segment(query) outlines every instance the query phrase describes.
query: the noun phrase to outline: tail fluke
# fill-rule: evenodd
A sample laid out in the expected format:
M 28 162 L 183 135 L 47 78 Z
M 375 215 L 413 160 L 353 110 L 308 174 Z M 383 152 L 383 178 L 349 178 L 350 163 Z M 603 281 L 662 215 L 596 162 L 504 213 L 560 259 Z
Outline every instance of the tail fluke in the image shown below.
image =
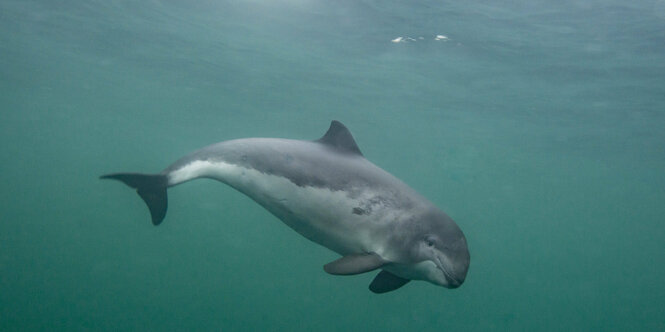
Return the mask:
M 167 191 L 167 176 L 160 174 L 119 173 L 117 173 L 100 176 L 100 179 L 112 179 L 120 181 L 132 188 L 137 189 L 137 192 L 147 205 L 151 214 L 153 224 L 158 225 L 162 222 L 166 214 L 168 204 Z

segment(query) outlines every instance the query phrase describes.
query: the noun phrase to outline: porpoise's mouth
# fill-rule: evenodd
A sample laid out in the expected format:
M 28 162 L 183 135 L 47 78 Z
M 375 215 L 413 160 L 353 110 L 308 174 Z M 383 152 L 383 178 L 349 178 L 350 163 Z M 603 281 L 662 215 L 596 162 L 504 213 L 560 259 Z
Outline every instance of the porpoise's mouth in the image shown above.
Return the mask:
M 435 263 L 437 266 L 442 272 L 447 282 L 447 287 L 452 289 L 455 288 L 460 287 L 464 280 L 460 280 L 452 276 L 452 274 L 446 270 L 442 261 L 440 257 L 436 257 Z

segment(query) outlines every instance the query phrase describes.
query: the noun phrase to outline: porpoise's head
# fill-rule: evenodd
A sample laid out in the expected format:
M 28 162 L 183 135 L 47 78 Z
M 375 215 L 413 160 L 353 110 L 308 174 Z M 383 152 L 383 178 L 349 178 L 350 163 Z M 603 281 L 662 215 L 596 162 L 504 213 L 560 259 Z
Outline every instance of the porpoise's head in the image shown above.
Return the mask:
M 401 262 L 396 263 L 394 270 L 404 277 L 410 279 L 424 280 L 448 288 L 457 288 L 463 283 L 466 277 L 470 262 L 470 257 L 465 237 L 458 225 L 440 209 L 432 208 L 414 218 L 409 220 L 408 234 L 403 234 L 400 240 Z

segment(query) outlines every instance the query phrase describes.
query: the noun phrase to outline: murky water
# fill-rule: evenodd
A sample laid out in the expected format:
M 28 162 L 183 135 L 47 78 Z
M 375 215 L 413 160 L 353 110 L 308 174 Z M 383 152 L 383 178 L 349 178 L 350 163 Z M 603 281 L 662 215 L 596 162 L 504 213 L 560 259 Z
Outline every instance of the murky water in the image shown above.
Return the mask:
M 267 330 L 413 330 L 660 330 L 665 328 L 664 246 L 665 230 L 665 1 L 586 1 L 462 2 L 296 1 L 5 1 L 0 2 L 0 220 L 0 330 L 217 330 L 228 331 Z M 332 119 L 340 120 L 351 130 L 366 157 L 414 187 L 450 214 L 465 232 L 471 250 L 471 265 L 465 285 L 453 291 L 416 281 L 392 293 L 377 296 L 366 289 L 374 273 L 346 278 L 327 275 L 320 267 L 338 256 L 302 238 L 252 201 L 222 184 L 201 179 L 169 190 L 170 212 L 162 226 L 152 227 L 147 209 L 130 189 L 96 179 L 101 174 L 118 171 L 156 172 L 195 148 L 223 140 L 252 136 L 314 139 L 322 136 Z

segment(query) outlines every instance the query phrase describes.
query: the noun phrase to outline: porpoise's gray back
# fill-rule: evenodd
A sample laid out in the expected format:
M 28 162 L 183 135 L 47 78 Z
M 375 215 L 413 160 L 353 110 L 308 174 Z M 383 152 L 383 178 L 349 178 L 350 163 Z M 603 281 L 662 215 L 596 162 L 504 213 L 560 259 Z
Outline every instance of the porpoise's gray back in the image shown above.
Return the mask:
M 340 150 L 318 141 L 309 141 L 269 138 L 248 138 L 227 141 L 208 146 L 187 155 L 165 169 L 162 173 L 167 174 L 183 167 L 195 161 L 223 162 L 259 171 L 266 174 L 284 177 L 299 187 L 309 187 L 324 188 L 334 191 L 343 191 L 352 198 L 369 190 L 384 194 L 374 197 L 375 203 L 402 209 L 408 209 L 410 204 L 425 199 L 401 181 L 364 158 L 362 154 Z M 368 213 L 360 208 L 355 213 Z

